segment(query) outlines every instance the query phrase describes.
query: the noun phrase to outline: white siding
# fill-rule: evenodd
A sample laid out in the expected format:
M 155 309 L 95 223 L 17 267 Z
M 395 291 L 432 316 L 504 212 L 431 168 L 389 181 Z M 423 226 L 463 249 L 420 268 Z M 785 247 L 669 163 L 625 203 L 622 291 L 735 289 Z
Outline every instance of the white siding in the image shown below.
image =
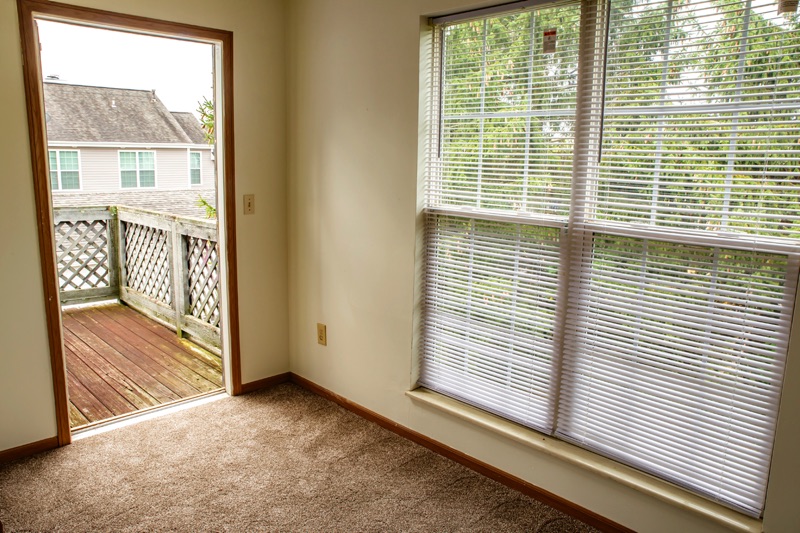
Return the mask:
M 201 161 L 202 182 L 200 186 L 196 186 L 196 188 L 208 189 L 212 189 L 215 187 L 216 177 L 216 161 L 212 159 L 212 149 L 202 150 Z
M 83 148 L 75 147 L 80 153 L 80 183 L 82 192 L 115 191 L 120 189 L 119 167 L 117 149 L 89 148 Z
M 158 189 L 184 189 L 189 188 L 189 169 L 187 149 L 160 149 L 156 151 L 156 185 Z
M 176 148 L 148 150 L 140 148 L 133 148 L 129 151 L 156 151 L 156 190 L 213 189 L 215 181 L 214 166 L 210 148 L 200 149 L 202 156 L 202 185 L 190 187 L 188 150 L 184 148 Z M 119 155 L 120 148 L 57 147 L 57 149 L 77 149 L 80 153 L 80 174 L 81 192 L 113 192 L 122 190 L 120 183 Z M 69 191 L 56 191 L 57 194 L 69 194 Z
M 216 181 L 216 172 L 215 161 L 212 157 L 212 150 L 210 146 L 201 149 L 193 148 L 188 151 L 201 153 L 201 183 L 198 185 L 191 185 L 191 189 L 214 189 Z

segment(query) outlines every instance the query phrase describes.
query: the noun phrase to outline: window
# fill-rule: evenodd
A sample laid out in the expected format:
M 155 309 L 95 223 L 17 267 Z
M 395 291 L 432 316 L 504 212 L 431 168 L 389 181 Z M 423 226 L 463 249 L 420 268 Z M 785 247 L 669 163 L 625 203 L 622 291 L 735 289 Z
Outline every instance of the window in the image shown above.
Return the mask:
M 155 175 L 155 152 L 151 151 L 120 151 L 119 155 L 121 188 L 152 188 L 156 186 Z
M 189 164 L 190 178 L 190 185 L 199 185 L 202 183 L 201 178 L 201 152 L 189 152 L 190 166 Z
M 608 12 L 606 2 L 557 2 L 527 10 L 436 23 L 431 53 L 429 140 L 425 196 L 425 273 L 420 384 L 666 479 L 755 517 L 762 513 L 800 258 L 800 89 L 800 25 L 795 17 L 778 16 L 773 0 L 612 1 Z
M 78 151 L 74 150 L 49 150 L 49 163 L 51 186 L 52 191 L 61 190 L 80 190 L 80 168 Z

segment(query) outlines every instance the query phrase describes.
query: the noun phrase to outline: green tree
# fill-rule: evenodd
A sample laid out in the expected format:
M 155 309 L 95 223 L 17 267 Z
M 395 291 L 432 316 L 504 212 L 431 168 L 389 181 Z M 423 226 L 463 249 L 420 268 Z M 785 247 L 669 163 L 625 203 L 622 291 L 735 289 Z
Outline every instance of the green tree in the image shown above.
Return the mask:
M 215 115 L 213 102 L 204 97 L 202 101 L 198 103 L 197 113 L 200 115 L 200 122 L 205 134 L 206 142 L 209 144 L 215 144 Z
M 580 14 L 576 6 L 505 15 L 478 21 L 470 21 L 449 26 L 443 29 L 444 50 L 442 110 L 442 201 L 449 205 L 465 205 L 488 209 L 528 211 L 566 216 L 574 130 L 575 83 L 577 78 L 577 54 Z M 558 45 L 555 53 L 543 53 L 542 34 L 545 29 L 557 29 Z
M 215 119 L 214 106 L 213 102 L 204 97 L 202 101 L 198 103 L 197 113 L 200 115 L 201 126 L 204 132 L 206 142 L 212 146 L 215 142 Z M 198 195 L 198 199 L 197 206 L 205 208 L 207 218 L 217 218 L 217 209 L 206 200 L 202 196 Z

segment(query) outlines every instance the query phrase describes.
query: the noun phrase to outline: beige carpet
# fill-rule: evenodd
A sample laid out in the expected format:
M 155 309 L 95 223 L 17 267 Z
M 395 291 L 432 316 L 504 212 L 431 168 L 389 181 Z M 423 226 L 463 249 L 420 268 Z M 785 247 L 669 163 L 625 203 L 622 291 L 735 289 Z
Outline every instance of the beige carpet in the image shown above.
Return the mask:
M 295 385 L 286 384 L 257 393 L 223 400 L 85 439 L 70 446 L 0 467 L 0 518 L 7 532 L 20 531 L 490 531 L 579 532 L 596 531 L 578 521 L 389 432 Z

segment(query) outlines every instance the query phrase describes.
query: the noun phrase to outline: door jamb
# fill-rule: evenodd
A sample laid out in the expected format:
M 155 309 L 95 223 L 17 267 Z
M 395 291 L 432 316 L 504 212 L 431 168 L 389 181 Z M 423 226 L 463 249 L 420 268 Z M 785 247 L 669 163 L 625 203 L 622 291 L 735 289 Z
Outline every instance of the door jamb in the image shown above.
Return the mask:
M 242 394 L 239 331 L 234 152 L 233 93 L 233 32 L 227 31 L 41 0 L 17 0 L 23 59 L 23 70 L 35 197 L 38 235 L 56 413 L 58 446 L 63 446 L 71 443 L 65 361 L 55 253 L 53 223 L 49 187 L 46 132 L 39 50 L 39 45 L 34 27 L 34 16 L 44 15 L 100 27 L 114 27 L 148 34 L 182 38 L 220 44 L 222 55 L 222 122 L 216 126 L 221 129 L 223 150 L 223 186 L 225 246 L 228 297 L 229 373 L 232 395 Z

